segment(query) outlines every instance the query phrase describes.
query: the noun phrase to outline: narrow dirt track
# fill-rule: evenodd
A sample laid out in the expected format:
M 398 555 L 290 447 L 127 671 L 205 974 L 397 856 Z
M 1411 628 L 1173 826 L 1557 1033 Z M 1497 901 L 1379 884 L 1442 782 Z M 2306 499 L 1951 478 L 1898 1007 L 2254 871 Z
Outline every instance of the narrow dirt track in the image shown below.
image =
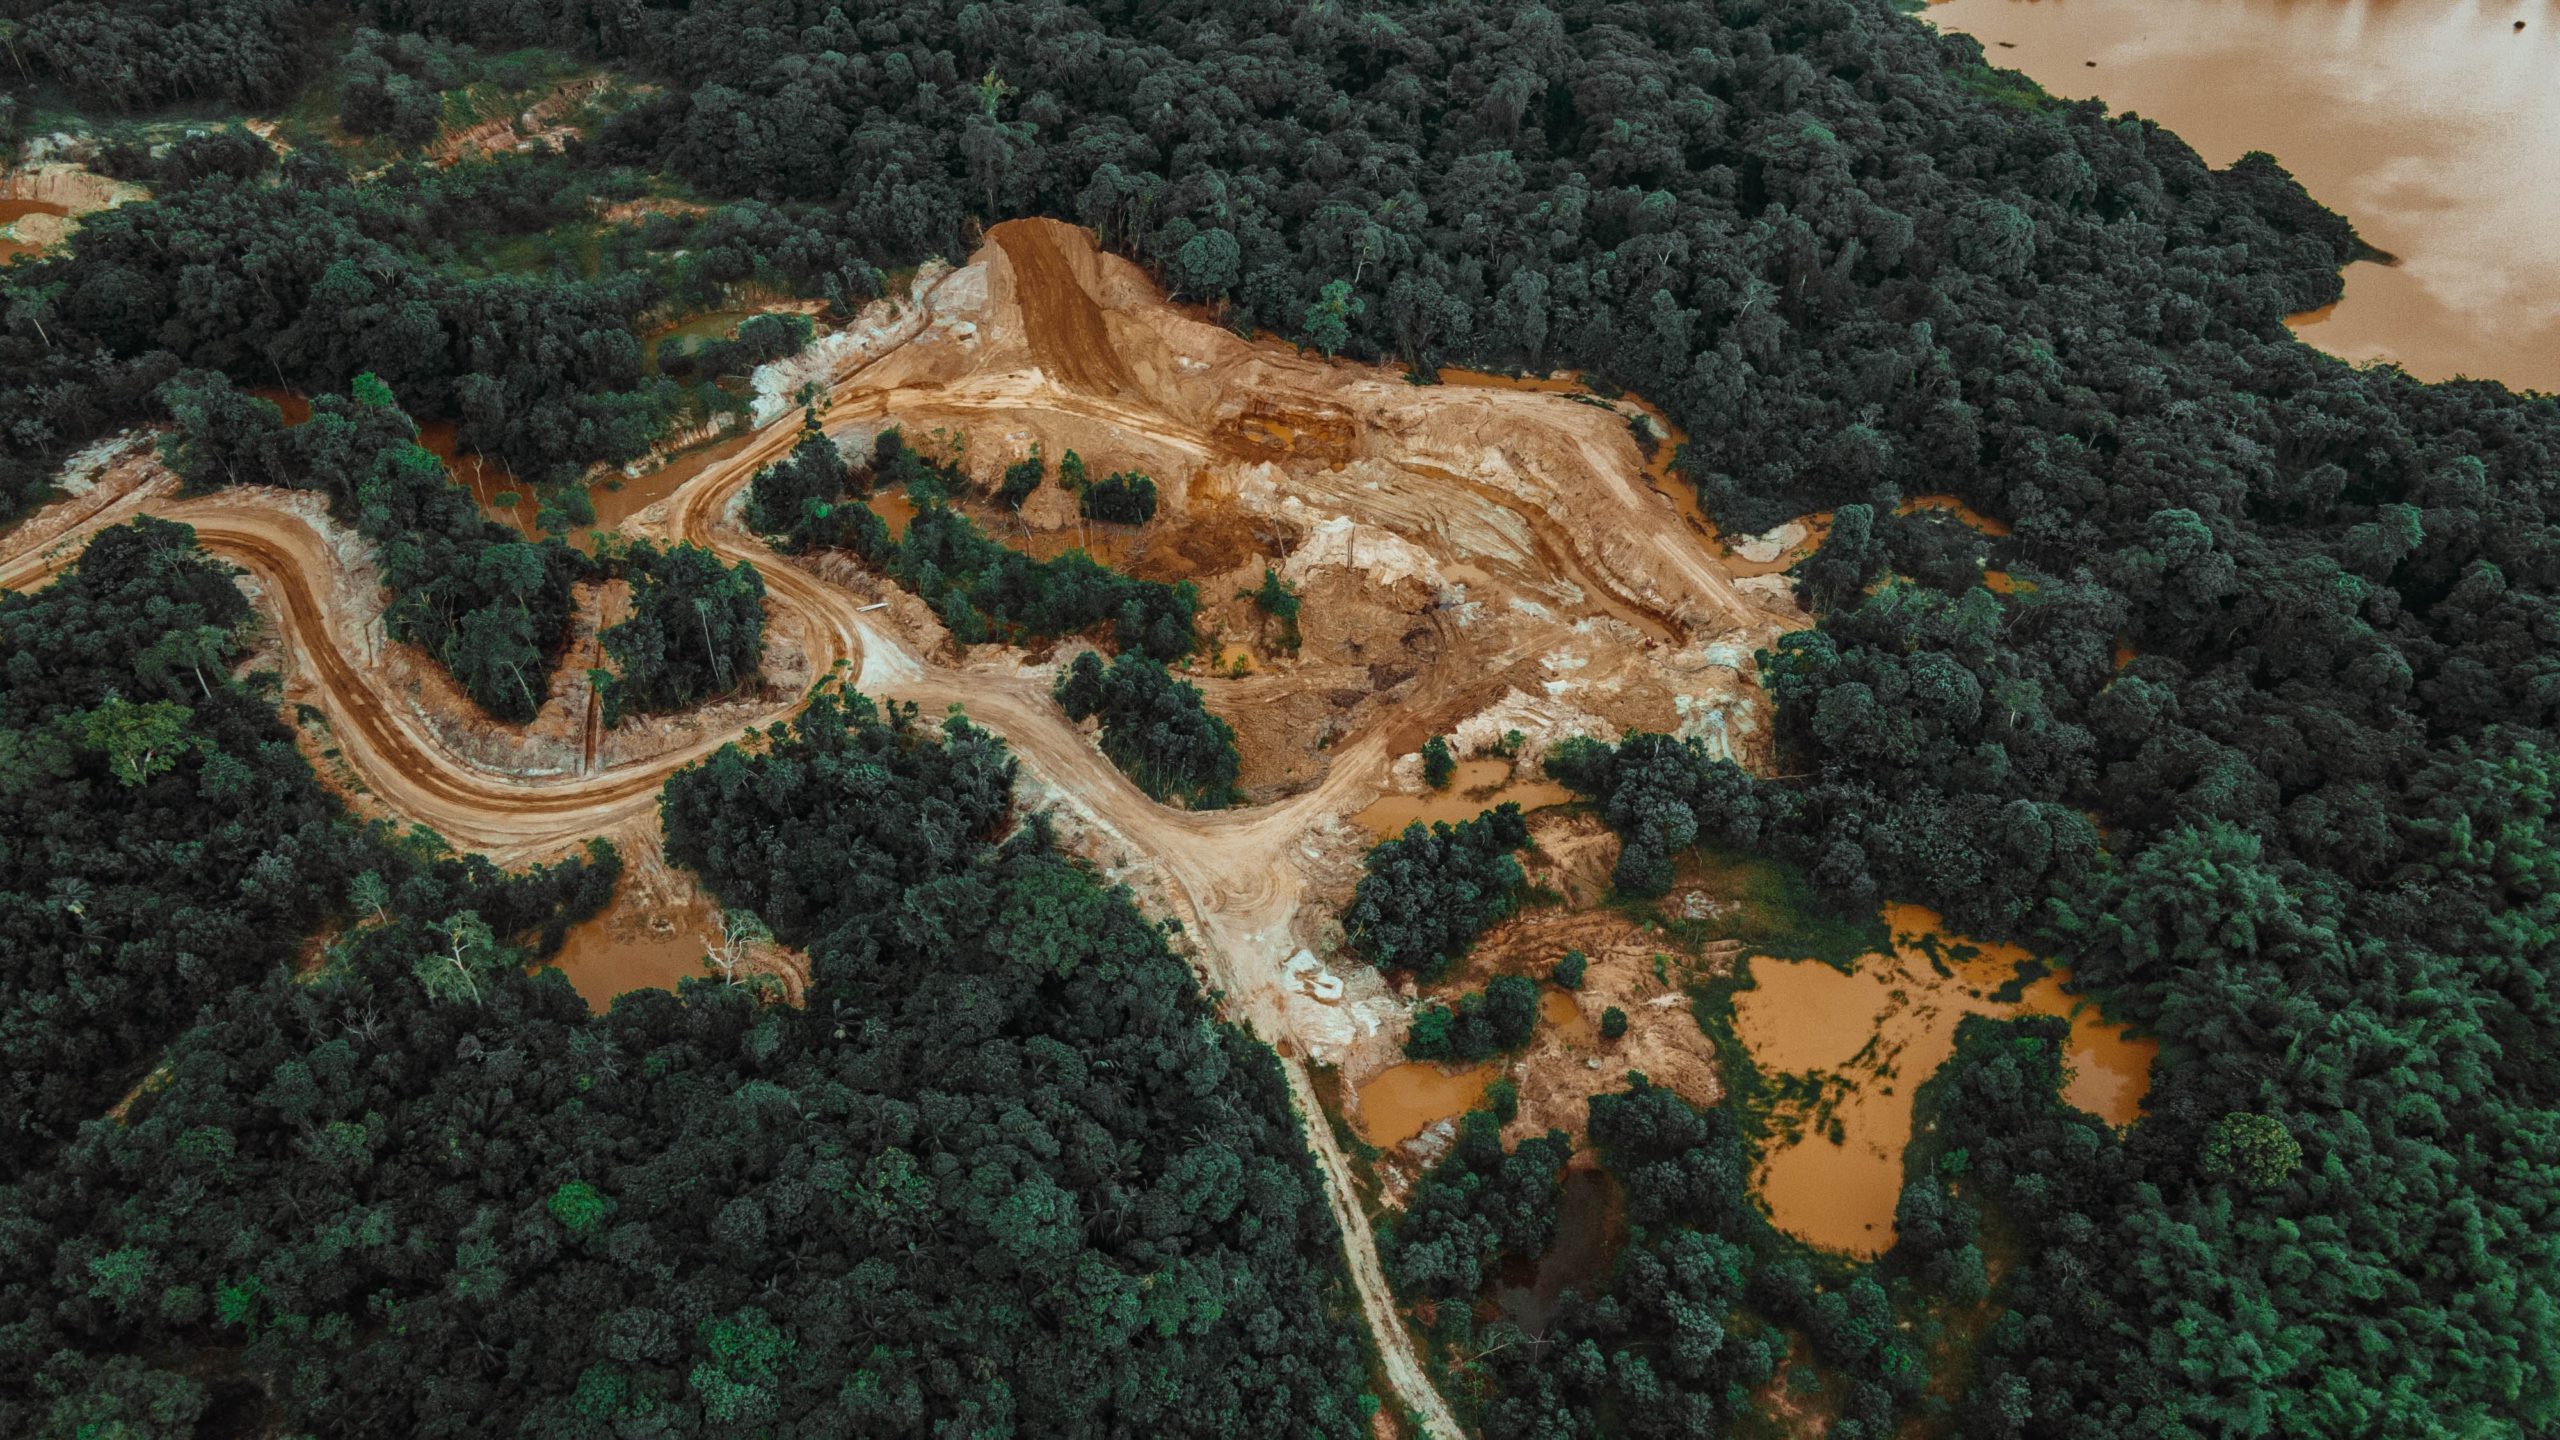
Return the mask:
M 801 435 L 795 409 L 632 519 L 635 526 L 697 543 L 762 572 L 771 622 L 797 630 L 812 676 L 847 673 L 867 692 L 937 711 L 953 703 L 1006 740 L 1032 777 L 1099 834 L 1152 864 L 1230 1015 L 1277 1043 L 1296 1039 L 1273 978 L 1295 945 L 1307 883 L 1294 851 L 1316 826 L 1365 806 L 1388 789 L 1389 761 L 1416 741 L 1411 731 L 1531 658 L 1560 621 L 1478 669 L 1434 679 L 1423 692 L 1432 713 L 1377 726 L 1335 748 L 1320 784 L 1286 801 L 1254 809 L 1193 814 L 1153 802 L 1067 721 L 1035 677 L 937 667 L 863 612 L 856 596 L 801 569 L 723 519 L 756 471 L 786 455 Z M 241 490 L 178 500 L 164 477 L 75 505 L 0 542 L 0 587 L 26 588 L 57 570 L 96 530 L 143 512 L 192 524 L 206 549 L 239 563 L 260 581 L 293 662 L 309 674 L 347 762 L 389 808 L 465 847 L 520 860 L 649 819 L 666 776 L 725 744 L 731 730 L 611 771 L 528 779 L 498 772 L 453 753 L 365 661 L 372 647 L 326 594 L 338 562 L 329 541 L 283 492 Z M 948 371 L 953 347 L 926 343 L 923 324 L 907 324 L 887 347 L 832 380 L 824 407 L 831 423 L 915 413 L 1001 420 L 1036 408 L 1134 429 L 1177 453 L 1207 457 L 1218 449 L 1199 413 L 1144 385 L 1118 352 L 1103 310 L 1078 274 L 1096 262 L 1082 233 L 1061 225 L 1016 221 L 988 236 L 1010 271 L 1028 365 L 1023 371 Z M 1617 611 L 1655 635 L 1679 630 L 1674 608 L 1737 627 L 1767 623 L 1640 475 L 1584 444 L 1578 464 L 1591 473 L 1564 513 L 1425 461 L 1407 473 L 1509 509 L 1535 532 L 1538 562 L 1621 602 Z M 1387 1283 L 1349 1161 L 1335 1141 L 1297 1046 L 1283 1046 L 1282 1063 L 1344 1243 L 1349 1272 L 1396 1399 L 1441 1440 L 1462 1433 L 1419 1359 Z M 1614 530 L 1676 583 L 1675 607 L 1658 607 L 1588 560 L 1594 532 Z M 1338 382 L 1342 371 L 1285 358 L 1254 363 Z M 1564 421 L 1588 421 L 1554 396 L 1522 395 L 1487 403 L 1565 406 Z M 1410 403 L 1476 405 L 1474 397 L 1425 394 Z M 797 711 L 797 699 L 752 720 L 765 725 Z M 914 348 L 924 361 L 889 363 Z

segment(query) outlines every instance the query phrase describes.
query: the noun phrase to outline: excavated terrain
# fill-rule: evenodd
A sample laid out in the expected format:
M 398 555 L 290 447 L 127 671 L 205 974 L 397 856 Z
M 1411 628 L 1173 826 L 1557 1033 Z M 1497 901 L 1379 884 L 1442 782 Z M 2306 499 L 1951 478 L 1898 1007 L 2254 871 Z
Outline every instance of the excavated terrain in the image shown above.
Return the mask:
M 1690 734 L 1747 764 L 1765 764 L 1768 727 L 1751 655 L 1804 618 L 1768 565 L 1733 559 L 1649 468 L 1638 409 L 1575 396 L 1563 382 L 1412 384 L 1396 373 L 1247 340 L 1168 303 L 1142 272 L 1063 223 L 999 225 L 965 266 L 924 270 L 906 300 L 882 302 L 796 364 L 822 387 L 822 424 L 850 446 L 889 426 L 957 460 L 986 487 L 1036 443 L 1051 462 L 1075 449 L 1095 476 L 1135 468 L 1157 478 L 1163 505 L 1148 527 L 1079 527 L 1069 497 L 1047 484 L 1018 517 L 969 505 L 990 532 L 1043 555 L 1079 543 L 1141 575 L 1197 583 L 1223 659 L 1249 672 L 1199 676 L 1210 707 L 1238 728 L 1249 804 L 1195 815 L 1149 800 L 1047 698 L 1053 667 L 1075 648 L 956 650 L 926 607 L 841 555 L 786 560 L 740 528 L 743 487 L 796 442 L 797 411 L 769 402 L 757 430 L 625 523 L 630 533 L 698 542 L 764 572 L 775 670 L 763 690 L 700 713 L 597 734 L 582 673 L 616 596 L 589 593 L 551 705 L 528 727 L 475 717 L 431 663 L 382 637 L 371 557 L 306 494 L 250 489 L 185 500 L 145 448 L 89 456 L 73 493 L 0 542 L 0 585 L 39 584 L 96 529 L 144 512 L 191 523 L 207 548 L 244 568 L 295 704 L 321 717 L 302 729 L 324 772 L 373 811 L 432 827 L 456 844 L 520 862 L 608 834 L 644 858 L 644 895 L 675 913 L 701 904 L 657 859 L 656 796 L 667 775 L 752 726 L 787 716 L 812 680 L 842 670 L 874 694 L 966 710 L 1023 758 L 1025 802 L 1055 807 L 1064 839 L 1184 927 L 1200 977 L 1280 1052 L 1301 1108 L 1319 1114 L 1305 1062 L 1339 1064 L 1353 1085 L 1393 1062 L 1411 1002 L 1341 949 L 1336 921 L 1372 836 L 1349 818 L 1382 796 L 1415 787 L 1410 753 L 1435 732 L 1478 754 L 1520 731 L 1522 776 L 1557 739 L 1642 728 Z M 1706 1049 L 1633 929 L 1605 911 L 1535 909 L 1495 933 L 1459 979 L 1547 967 L 1568 946 L 1593 955 L 1581 1028 L 1618 1003 L 1637 1023 L 1598 1069 L 1581 1029 L 1559 1024 L 1522 1061 L 1523 1125 L 1578 1124 L 1581 1099 L 1639 1067 L 1703 1101 L 1716 1093 Z M 1307 1126 L 1391 1382 L 1433 1434 L 1457 1433 L 1396 1316 L 1347 1159 L 1321 1120 Z M 1561 895 L 1596 896 L 1614 844 L 1590 817 L 1540 816 L 1534 864 Z M 1269 566 L 1302 589 L 1302 645 L 1287 653 L 1236 593 Z

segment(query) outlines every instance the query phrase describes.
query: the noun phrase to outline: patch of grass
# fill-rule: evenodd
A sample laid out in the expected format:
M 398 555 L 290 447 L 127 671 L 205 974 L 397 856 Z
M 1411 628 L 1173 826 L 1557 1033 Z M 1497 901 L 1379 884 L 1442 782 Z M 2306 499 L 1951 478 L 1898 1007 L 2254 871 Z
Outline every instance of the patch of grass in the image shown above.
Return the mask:
M 2055 98 L 2035 81 L 2019 72 L 1979 64 L 1955 68 L 1951 73 L 1960 89 L 1998 105 L 2030 113 L 2040 112 L 2056 104 Z
M 1677 858 L 1674 893 L 1701 889 L 1725 904 L 1720 912 L 1700 918 L 1664 916 L 1663 925 L 1691 948 L 1718 941 L 1738 942 L 1751 952 L 1784 959 L 1814 959 L 1851 973 L 1861 958 L 1886 947 L 1890 938 L 1879 919 L 1846 915 L 1826 907 L 1800 869 L 1769 858 L 1701 844 Z

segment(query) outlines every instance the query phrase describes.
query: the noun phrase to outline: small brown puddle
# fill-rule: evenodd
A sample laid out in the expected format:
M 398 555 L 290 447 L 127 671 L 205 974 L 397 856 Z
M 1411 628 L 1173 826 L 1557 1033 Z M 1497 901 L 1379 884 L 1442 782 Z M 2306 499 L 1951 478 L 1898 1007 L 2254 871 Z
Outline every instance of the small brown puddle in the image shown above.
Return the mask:
M 1595 1033 L 1574 995 L 1560 989 L 1548 988 L 1541 991 L 1540 1006 L 1542 1023 L 1559 1031 L 1568 1048 L 1587 1048 L 1595 1041 Z
M 709 975 L 704 957 L 718 940 L 718 914 L 706 904 L 669 914 L 646 914 L 621 891 L 602 912 L 570 930 L 560 951 L 548 963 L 562 971 L 596 1014 L 605 1012 L 617 996 L 640 989 L 674 989 L 679 979 Z
M 587 531 L 615 531 L 633 515 L 671 494 L 710 466 L 736 455 L 753 437 L 752 432 L 741 431 L 700 447 L 680 453 L 666 464 L 630 479 L 611 473 L 589 488 L 589 497 L 596 515 L 590 525 L 574 527 L 581 541 Z
M 2071 1020 L 2064 1099 L 2117 1126 L 2136 1119 L 2158 1045 L 2106 1024 L 2093 1004 L 2062 993 L 2066 975 L 2052 971 L 2027 986 L 2013 1003 L 1991 998 L 2029 957 L 2023 946 L 1979 944 L 1945 932 L 1939 915 L 1923 907 L 1897 904 L 1884 910 L 1895 943 L 1892 953 L 1867 957 L 1853 975 L 1816 961 L 1752 960 L 1753 987 L 1735 995 L 1735 1029 L 1759 1069 L 1766 1075 L 1829 1075 L 1846 1082 L 1823 1115 L 1816 1106 L 1782 1104 L 1774 1121 L 1803 1127 L 1796 1140 L 1775 1142 L 1758 1176 L 1761 1193 L 1778 1227 L 1822 1248 L 1858 1255 L 1877 1255 L 1890 1244 L 1915 1091 L 1951 1056 L 1959 1020 L 1968 1015 L 2058 1015 Z M 1927 941 L 1933 937 L 1948 973 L 1932 963 Z M 1826 1119 L 1839 1125 L 1840 1144 L 1824 1133 Z
M 1556 781 L 1514 779 L 1512 763 L 1495 757 L 1460 760 L 1451 782 L 1446 788 L 1421 794 L 1382 797 L 1353 816 L 1355 822 L 1383 840 L 1400 835 L 1409 824 L 1461 823 L 1505 802 L 1519 804 L 1524 812 L 1568 802 L 1575 798 L 1574 792 Z
M 1909 515 L 1925 509 L 1946 514 L 1979 533 L 1996 538 L 2009 536 L 2011 528 L 2007 523 L 1980 513 L 1954 495 L 1939 493 L 1919 496 L 1904 500 L 1897 513 Z
M 915 516 L 917 507 L 903 489 L 882 489 L 874 493 L 864 502 L 886 523 L 892 540 L 902 541 L 909 525 Z

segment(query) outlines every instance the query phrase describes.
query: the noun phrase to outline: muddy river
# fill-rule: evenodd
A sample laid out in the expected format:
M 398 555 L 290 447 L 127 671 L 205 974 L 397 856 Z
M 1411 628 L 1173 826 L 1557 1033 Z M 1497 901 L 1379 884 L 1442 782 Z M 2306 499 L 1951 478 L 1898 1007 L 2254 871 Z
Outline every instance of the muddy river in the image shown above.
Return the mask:
M 2043 0 L 1943 0 L 1927 12 L 1940 27 L 1976 35 L 1993 63 L 2022 71 L 2059 96 L 2099 98 L 2175 129 L 2208 163 L 2225 166 L 2249 150 L 2267 150 L 2398 264 L 2358 263 L 2347 268 L 2343 301 L 2293 321 L 2302 338 L 2351 361 L 2392 358 L 2423 379 L 2482 376 L 2520 387 L 2560 392 L 2560 144 L 2554 144 L 2553 117 L 2560 112 L 2560 0 Z
M 2071 1020 L 2064 1099 L 2116 1125 L 2128 1124 L 2139 1112 L 2157 1046 L 2107 1024 L 2093 1005 L 2063 993 L 2064 974 L 2049 971 L 2007 999 L 2000 993 L 2030 957 L 2021 946 L 1977 943 L 1945 932 L 1937 914 L 1922 907 L 1893 904 L 1883 916 L 1895 939 L 1892 953 L 1868 957 L 1852 975 L 1817 961 L 1752 960 L 1753 987 L 1735 995 L 1735 1029 L 1764 1078 L 1813 1077 L 1827 1084 L 1819 1101 L 1781 1103 L 1773 1118 L 1773 1135 L 1797 1132 L 1792 1140 L 1774 1140 L 1757 1181 L 1778 1227 L 1824 1249 L 1859 1255 L 1879 1254 L 1893 1239 L 1893 1213 L 1903 1177 L 1902 1152 L 1911 1135 L 1914 1092 L 1951 1056 L 1958 1024 L 1967 1015 L 2057 1014 Z

